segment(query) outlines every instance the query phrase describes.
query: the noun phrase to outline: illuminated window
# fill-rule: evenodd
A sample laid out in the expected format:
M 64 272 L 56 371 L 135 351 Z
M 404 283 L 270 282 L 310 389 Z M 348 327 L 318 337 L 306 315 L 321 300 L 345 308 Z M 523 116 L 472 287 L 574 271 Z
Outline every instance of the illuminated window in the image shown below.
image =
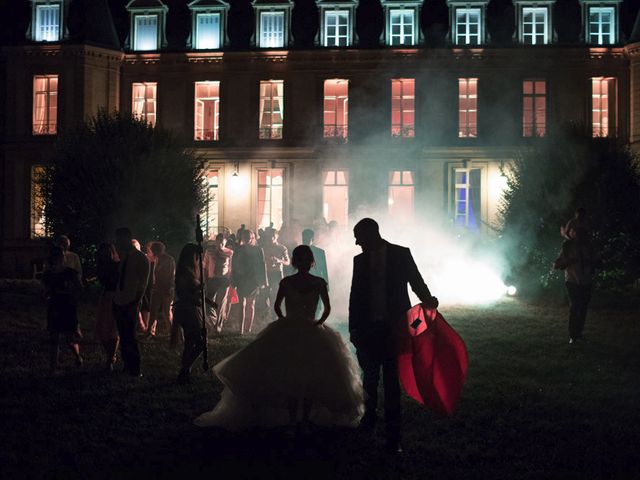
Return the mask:
M 459 129 L 458 136 L 461 138 L 477 138 L 477 78 L 459 78 Z
M 338 138 L 346 141 L 348 137 L 348 80 L 340 79 L 332 79 L 324 81 L 324 131 L 323 136 L 326 138 Z
M 219 222 L 219 170 L 211 170 L 205 173 L 205 179 L 207 188 L 206 192 L 205 207 L 202 217 L 204 220 L 204 229 L 208 238 L 213 239 L 218 232 Z
M 616 78 L 597 77 L 591 79 L 592 83 L 592 133 L 593 137 L 611 137 L 616 135 L 617 106 Z
M 144 82 L 142 83 L 133 83 L 132 88 L 132 112 L 134 116 L 149 123 L 152 127 L 156 125 L 157 88 L 157 83 L 153 82 Z
M 219 89 L 220 81 L 204 81 L 195 83 L 195 101 L 194 134 L 195 140 L 219 140 L 219 108 L 220 104 Z
M 589 7 L 588 12 L 588 42 L 597 45 L 609 45 L 614 44 L 616 40 L 615 17 L 615 11 L 614 7 Z
M 453 186 L 452 190 L 453 196 L 453 216 L 454 224 L 472 229 L 478 229 L 481 225 L 481 169 L 477 168 L 453 168 Z
M 415 136 L 415 79 L 392 79 L 392 102 L 391 125 L 391 133 L 393 137 L 412 138 Z
M 285 43 L 284 38 L 285 24 L 284 26 L 285 17 L 285 13 L 281 11 L 277 11 L 275 12 L 260 12 L 260 24 L 259 47 L 264 48 L 283 48 Z
M 283 188 L 284 184 L 283 178 L 284 174 L 284 170 L 280 168 L 273 168 L 269 169 L 258 169 L 257 216 L 257 224 L 258 228 L 266 228 L 272 222 L 277 230 L 281 228 L 283 221 L 284 192 Z
M 31 231 L 31 238 L 37 238 L 47 236 L 45 221 L 45 201 L 43 189 L 43 183 L 45 172 L 45 168 L 42 166 L 33 166 L 31 170 L 31 219 L 30 223 Z
M 260 81 L 260 101 L 259 124 L 259 139 L 281 139 L 283 135 L 283 117 L 284 113 L 283 102 L 283 90 L 284 82 L 281 80 Z
M 389 175 L 388 196 L 389 214 L 396 218 L 410 219 L 413 215 L 414 209 L 414 176 L 412 171 L 392 171 Z
M 343 47 L 344 46 L 350 46 L 350 11 L 325 11 L 324 24 L 324 46 L 330 47 L 335 46 Z
M 57 117 L 58 95 L 58 75 L 36 75 L 33 80 L 33 103 L 32 126 L 32 133 L 35 135 L 55 135 L 57 132 Z
M 35 4 L 35 26 L 32 37 L 36 41 L 45 41 L 52 42 L 59 41 L 61 38 L 61 3 L 48 3 L 46 4 Z
M 522 30 L 521 37 L 522 43 L 532 45 L 539 45 L 549 43 L 549 32 L 548 9 L 545 7 L 524 7 L 522 10 Z
M 220 13 L 198 13 L 196 16 L 195 49 L 216 49 L 220 48 L 221 28 L 221 17 Z
M 415 45 L 415 9 L 391 9 L 389 13 L 389 27 L 390 31 L 389 38 L 389 45 L 394 46 L 405 45 L 410 46 Z
M 134 37 L 133 50 L 140 51 L 153 51 L 158 49 L 158 15 L 135 15 L 134 20 Z
M 344 170 L 332 170 L 324 172 L 323 197 L 323 217 L 327 223 L 334 221 L 341 226 L 346 226 L 348 223 L 348 172 Z
M 523 137 L 530 137 L 536 136 L 541 137 L 545 135 L 546 131 L 546 80 L 523 80 Z
M 477 45 L 481 44 L 483 40 L 482 29 L 482 23 L 481 8 L 457 8 L 455 11 L 455 44 L 460 45 Z

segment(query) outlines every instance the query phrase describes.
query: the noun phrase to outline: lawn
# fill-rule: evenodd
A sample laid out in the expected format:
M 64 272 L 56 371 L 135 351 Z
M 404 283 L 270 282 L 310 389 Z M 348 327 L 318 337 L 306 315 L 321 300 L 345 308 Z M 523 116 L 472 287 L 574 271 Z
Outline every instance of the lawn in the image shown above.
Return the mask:
M 637 309 L 595 309 L 589 313 L 584 343 L 569 346 L 567 342 L 565 306 L 529 306 L 512 299 L 484 307 L 444 307 L 443 314 L 466 340 L 470 359 L 469 375 L 458 409 L 451 418 L 437 417 L 408 398 L 404 398 L 404 455 L 396 458 L 384 454 L 382 435 L 371 438 L 351 429 L 319 429 L 294 442 L 286 439 L 278 429 L 231 434 L 217 429 L 199 429 L 191 425 L 192 418 L 216 405 L 222 386 L 198 367 L 192 385 L 178 386 L 175 382 L 180 353 L 169 349 L 164 338 L 141 344 L 144 378 L 134 380 L 117 373 L 102 373 L 101 351 L 91 338 L 93 307 L 89 301 L 81 305 L 85 366 L 77 370 L 67 352 L 60 373 L 51 378 L 47 372 L 47 335 L 44 329 L 44 305 L 33 293 L 6 289 L 0 292 L 0 345 L 2 372 L 0 380 L 1 478 L 237 478 L 434 479 L 453 478 L 503 479 L 576 478 L 627 479 L 640 478 L 640 325 Z M 230 334 L 210 340 L 211 364 L 243 346 L 250 338 Z M 344 331 L 344 323 L 334 319 L 334 326 Z

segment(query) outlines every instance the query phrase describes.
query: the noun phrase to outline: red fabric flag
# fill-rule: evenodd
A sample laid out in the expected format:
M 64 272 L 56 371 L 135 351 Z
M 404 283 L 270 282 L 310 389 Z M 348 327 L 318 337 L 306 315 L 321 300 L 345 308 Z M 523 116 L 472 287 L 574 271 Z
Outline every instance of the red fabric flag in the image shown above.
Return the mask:
M 436 413 L 451 415 L 461 394 L 468 367 L 468 356 L 464 341 L 436 309 L 427 309 L 420 304 L 409 309 L 400 325 L 398 337 L 398 364 L 400 380 L 407 394 Z

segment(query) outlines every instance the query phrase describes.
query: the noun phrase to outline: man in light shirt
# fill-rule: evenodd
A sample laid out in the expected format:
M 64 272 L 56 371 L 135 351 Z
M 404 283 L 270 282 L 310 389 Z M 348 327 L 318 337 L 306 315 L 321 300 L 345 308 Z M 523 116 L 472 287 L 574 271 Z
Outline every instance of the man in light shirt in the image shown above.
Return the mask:
M 79 278 L 82 279 L 82 275 L 83 273 L 80 258 L 76 253 L 70 251 L 70 247 L 71 243 L 69 237 L 65 235 L 61 235 L 58 239 L 57 245 L 63 250 L 64 258 L 64 266 L 70 268 L 74 270 L 78 273 Z
M 136 377 L 141 376 L 140 369 L 140 356 L 135 331 L 139 316 L 140 302 L 145 291 L 149 275 L 149 262 L 146 256 L 132 245 L 132 233 L 127 227 L 116 229 L 116 246 L 120 259 L 119 276 L 114 298 L 113 310 L 120 338 L 121 355 L 124 362 L 124 372 Z

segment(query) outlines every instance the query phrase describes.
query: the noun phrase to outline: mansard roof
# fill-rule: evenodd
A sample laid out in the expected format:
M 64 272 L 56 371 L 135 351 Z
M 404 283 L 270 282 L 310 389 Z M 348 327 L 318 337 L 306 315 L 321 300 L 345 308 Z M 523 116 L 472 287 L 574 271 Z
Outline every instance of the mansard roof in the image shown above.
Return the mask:
M 316 2 L 319 7 L 324 6 L 343 5 L 348 6 L 352 6 L 357 5 L 358 1 L 356 0 L 316 0 Z
M 127 10 L 136 9 L 134 10 L 143 9 L 159 9 L 168 10 L 168 7 L 160 0 L 131 0 L 126 6 Z
M 84 41 L 101 46 L 120 50 L 121 47 L 112 16 L 107 0 L 84 0 L 84 19 L 81 35 Z
M 253 0 L 251 4 L 258 7 L 261 6 L 278 6 L 289 7 L 293 6 L 293 2 L 290 0 Z
M 229 3 L 222 0 L 194 0 L 188 4 L 188 7 L 193 10 L 212 8 L 229 8 Z

